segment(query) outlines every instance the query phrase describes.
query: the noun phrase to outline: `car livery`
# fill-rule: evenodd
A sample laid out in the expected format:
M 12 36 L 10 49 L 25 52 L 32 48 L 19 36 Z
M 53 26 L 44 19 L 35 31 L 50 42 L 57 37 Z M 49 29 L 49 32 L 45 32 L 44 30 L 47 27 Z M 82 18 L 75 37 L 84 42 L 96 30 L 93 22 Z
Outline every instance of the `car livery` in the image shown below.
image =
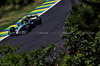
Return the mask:
M 31 28 L 36 26 L 40 24 L 42 24 L 42 22 L 41 18 L 38 17 L 38 15 L 33 16 L 35 15 L 30 15 L 32 16 L 28 16 L 20 22 L 22 23 L 17 25 L 19 27 L 17 28 L 11 27 L 9 33 L 8 31 L 8 35 L 13 35 L 20 34 L 24 34 L 28 33 L 31 29 Z

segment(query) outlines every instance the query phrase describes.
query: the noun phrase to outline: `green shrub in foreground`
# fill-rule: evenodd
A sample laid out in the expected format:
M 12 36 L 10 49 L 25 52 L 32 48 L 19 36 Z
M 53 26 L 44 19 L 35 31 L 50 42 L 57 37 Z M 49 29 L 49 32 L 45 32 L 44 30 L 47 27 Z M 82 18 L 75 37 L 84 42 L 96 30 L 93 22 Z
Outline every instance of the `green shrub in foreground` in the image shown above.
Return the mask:
M 96 38 L 96 34 L 100 31 L 100 18 L 99 20 L 100 16 L 99 18 L 100 13 L 100 9 L 97 7 L 93 5 L 93 7 L 91 4 L 91 6 L 87 4 L 83 3 L 80 3 L 72 7 L 72 9 L 68 18 L 67 19 L 66 21 L 65 19 L 65 32 L 66 32 L 65 36 L 61 37 L 64 39 L 67 39 L 65 43 L 64 47 L 68 49 L 68 53 L 63 57 L 63 62 L 62 60 L 61 66 L 100 66 L 100 38 Z
M 15 54 L 15 51 L 19 48 L 21 47 L 19 46 L 14 47 L 14 48 L 9 45 L 2 45 L 0 46 L 0 50 L 2 58 L 0 60 L 0 66 L 31 66 L 29 65 L 35 66 L 39 66 L 46 65 L 48 62 L 47 60 L 46 62 L 47 57 L 50 55 L 50 51 L 53 50 L 54 50 L 54 49 L 56 45 L 57 44 L 51 43 L 50 45 L 43 47 L 43 46 L 37 49 L 35 49 L 35 50 L 28 53 L 24 52 L 21 52 L 17 54 Z M 50 60 L 49 62 L 50 63 Z

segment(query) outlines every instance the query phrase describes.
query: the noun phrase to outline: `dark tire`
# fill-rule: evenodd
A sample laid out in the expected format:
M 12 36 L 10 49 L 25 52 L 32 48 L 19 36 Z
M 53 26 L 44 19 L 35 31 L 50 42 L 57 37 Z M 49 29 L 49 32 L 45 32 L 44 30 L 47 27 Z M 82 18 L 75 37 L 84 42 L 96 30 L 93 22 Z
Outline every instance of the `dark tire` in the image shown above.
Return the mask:
M 16 35 L 15 28 L 13 27 L 11 27 L 9 33 L 8 31 L 8 35 Z
M 41 18 L 38 18 L 37 17 L 36 22 L 38 25 L 42 24 L 42 19 Z
M 10 30 L 10 32 L 15 32 L 15 28 L 13 27 L 11 27 Z

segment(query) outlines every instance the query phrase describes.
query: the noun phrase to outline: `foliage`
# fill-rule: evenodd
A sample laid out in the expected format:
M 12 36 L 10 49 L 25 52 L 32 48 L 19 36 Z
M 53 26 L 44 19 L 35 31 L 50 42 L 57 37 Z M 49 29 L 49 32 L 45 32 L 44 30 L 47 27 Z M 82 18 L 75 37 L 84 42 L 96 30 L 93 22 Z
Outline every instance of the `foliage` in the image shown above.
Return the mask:
M 99 14 L 100 16 L 100 9 L 99 11 L 98 7 L 86 4 L 81 2 L 82 3 L 76 4 L 78 5 L 73 6 L 69 16 L 64 22 L 65 22 L 65 24 L 64 28 L 66 28 L 65 31 L 66 32 L 65 36 L 61 37 L 64 39 L 68 39 L 67 40 L 65 43 L 64 47 L 67 48 L 69 53 L 65 55 L 61 64 L 63 66 L 67 66 L 65 65 L 70 66 L 99 66 L 100 64 L 100 60 L 99 56 L 100 52 L 100 38 L 96 38 L 96 34 L 100 31 L 100 19 Z
M 98 3 L 96 4 L 100 3 L 100 0 L 83 0 L 81 1 L 86 1 L 92 3 L 93 4 L 94 3 Z
M 72 7 L 72 9 L 70 13 L 70 16 L 68 18 L 68 22 L 71 22 L 68 26 L 74 27 L 77 23 L 77 26 L 79 31 L 88 32 L 94 32 L 95 35 L 100 29 L 99 25 L 100 23 L 100 16 L 99 18 L 100 14 L 100 11 L 98 9 L 91 6 L 89 6 L 83 3 L 79 3 L 81 4 L 78 4 Z M 66 23 L 66 25 L 67 25 L 67 24 Z
M 65 63 L 65 64 L 67 63 L 70 63 L 67 65 L 71 66 L 70 65 L 71 62 L 71 65 L 79 66 L 84 65 L 84 66 L 89 65 L 96 65 L 96 66 L 100 63 L 99 58 L 100 60 L 99 56 L 100 52 L 99 54 L 100 50 L 100 39 L 96 39 L 94 40 L 91 35 L 89 35 L 78 33 L 70 33 L 70 36 L 67 36 L 68 39 L 67 40 L 65 43 L 65 47 L 68 49 L 69 53 L 68 55 L 64 57 L 64 59 L 62 63 L 66 62 Z M 67 56 L 72 59 L 69 60 L 67 58 L 65 61 L 65 59 Z
M 39 66 L 46 65 L 47 61 L 46 60 L 49 55 L 50 55 L 50 51 L 54 49 L 56 45 L 57 44 L 51 43 L 50 45 L 46 46 L 41 46 L 40 48 L 36 49 L 35 50 L 28 53 L 24 52 L 21 52 L 17 54 L 15 54 L 15 51 L 19 48 L 21 47 L 19 46 L 17 46 L 13 48 L 12 46 L 8 45 L 1 45 L 0 48 L 2 50 L 0 50 L 2 58 L 0 60 L 0 66 L 31 66 L 29 65 Z M 51 65 L 49 64 L 50 62 L 50 60 L 49 62 L 48 64 Z

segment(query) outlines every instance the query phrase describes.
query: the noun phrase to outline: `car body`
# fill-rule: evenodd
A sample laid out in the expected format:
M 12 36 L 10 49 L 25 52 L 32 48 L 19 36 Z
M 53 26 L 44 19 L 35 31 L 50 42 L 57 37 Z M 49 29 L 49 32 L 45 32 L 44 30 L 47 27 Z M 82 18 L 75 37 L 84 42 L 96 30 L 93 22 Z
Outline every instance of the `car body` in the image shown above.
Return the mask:
M 40 24 L 42 24 L 42 22 L 41 18 L 38 17 L 38 15 L 33 16 L 35 15 L 30 15 L 32 16 L 28 16 L 20 22 L 22 23 L 17 25 L 19 27 L 17 28 L 11 27 L 8 33 L 8 35 L 13 35 L 20 34 L 24 34 L 28 33 L 31 29 L 31 28 Z

